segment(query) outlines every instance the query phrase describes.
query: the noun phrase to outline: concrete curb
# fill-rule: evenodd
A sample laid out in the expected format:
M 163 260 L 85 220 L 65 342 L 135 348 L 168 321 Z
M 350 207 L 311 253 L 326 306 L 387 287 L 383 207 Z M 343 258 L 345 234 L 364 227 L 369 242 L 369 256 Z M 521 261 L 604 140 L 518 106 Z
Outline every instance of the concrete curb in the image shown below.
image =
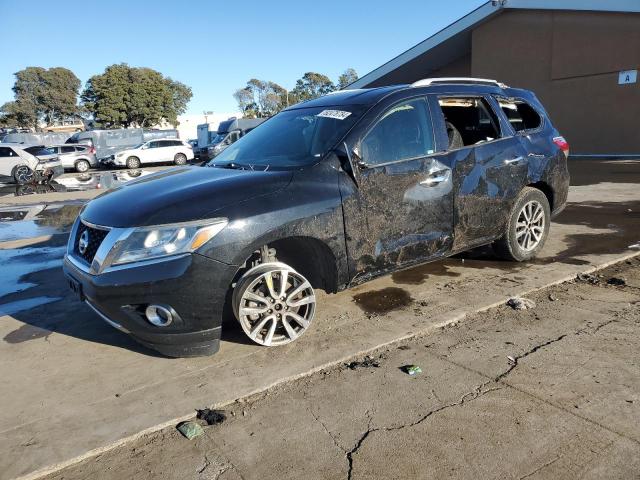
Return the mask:
M 489 310 L 505 304 L 506 299 L 498 301 L 470 310 L 457 313 L 454 312 L 444 320 L 407 334 L 399 336 L 393 339 L 322 364 L 295 375 L 282 378 L 270 384 L 256 389 L 232 401 L 211 405 L 210 408 L 221 408 L 234 402 L 266 391 L 279 386 L 336 366 L 365 355 L 369 355 L 381 349 L 406 340 L 425 336 L 434 331 L 459 322 L 468 316 Z M 146 435 L 154 433 L 163 429 L 194 418 L 194 413 L 189 413 L 161 423 L 98 448 L 93 449 L 66 461 L 57 463 L 16 478 L 14 480 L 35 480 L 81 462 L 85 460 L 105 453 L 113 449 L 130 443 Z M 633 252 L 623 255 L 613 260 L 596 265 L 592 265 L 577 272 L 537 287 L 515 292 L 515 296 L 525 296 L 547 288 L 574 280 L 577 274 L 589 274 L 636 257 L 640 256 L 640 252 Z

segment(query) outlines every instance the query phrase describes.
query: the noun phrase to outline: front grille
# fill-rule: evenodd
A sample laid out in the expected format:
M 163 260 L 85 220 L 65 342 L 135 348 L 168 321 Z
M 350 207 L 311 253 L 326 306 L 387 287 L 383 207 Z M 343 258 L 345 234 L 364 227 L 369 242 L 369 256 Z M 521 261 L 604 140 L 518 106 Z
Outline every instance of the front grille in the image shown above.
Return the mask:
M 86 261 L 90 266 L 94 258 L 99 247 L 109 232 L 108 230 L 93 228 L 88 226 L 81 222 L 80 221 L 76 234 L 74 245 L 74 253 L 78 256 Z M 88 232 L 88 242 L 84 253 L 81 252 L 79 247 L 80 239 L 85 231 Z

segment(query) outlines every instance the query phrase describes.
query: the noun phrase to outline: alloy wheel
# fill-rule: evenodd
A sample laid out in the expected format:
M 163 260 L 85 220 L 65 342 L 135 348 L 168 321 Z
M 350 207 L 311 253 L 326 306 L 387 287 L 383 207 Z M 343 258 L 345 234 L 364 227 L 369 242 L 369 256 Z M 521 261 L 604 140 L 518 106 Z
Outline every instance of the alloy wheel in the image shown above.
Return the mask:
M 18 183 L 21 184 L 29 183 L 34 177 L 34 172 L 29 167 L 25 165 L 21 165 L 16 168 L 15 173 L 15 178 Z
M 527 252 L 534 250 L 540 243 L 544 235 L 546 218 L 543 206 L 537 201 L 533 200 L 525 204 L 519 213 L 516 225 L 516 240 L 521 249 Z
M 78 162 L 77 161 L 76 168 L 77 172 L 82 173 L 83 173 L 89 170 L 89 163 L 83 160 Z
M 251 340 L 261 345 L 270 346 L 282 345 L 292 342 L 305 332 L 310 325 L 315 313 L 316 300 L 313 288 L 306 278 L 286 265 L 282 264 L 265 264 L 258 267 L 246 275 L 246 279 L 239 282 L 235 308 L 236 315 L 244 331 Z

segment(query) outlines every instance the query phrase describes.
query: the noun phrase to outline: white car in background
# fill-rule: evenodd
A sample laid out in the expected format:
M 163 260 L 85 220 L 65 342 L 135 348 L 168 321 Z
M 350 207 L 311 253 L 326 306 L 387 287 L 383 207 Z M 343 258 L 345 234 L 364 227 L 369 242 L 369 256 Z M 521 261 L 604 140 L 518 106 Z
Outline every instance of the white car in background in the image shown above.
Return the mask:
M 21 185 L 38 182 L 48 181 L 62 174 L 64 170 L 59 160 L 56 156 L 40 159 L 29 152 L 25 151 L 26 145 L 7 143 L 0 143 L 0 177 L 7 179 Z M 45 155 L 49 156 L 47 151 L 43 151 Z
M 138 169 L 142 164 L 161 163 L 166 163 L 170 162 L 179 165 L 183 165 L 194 158 L 192 146 L 186 142 L 176 139 L 160 139 L 148 141 L 132 148 L 124 150 L 112 156 L 105 162 L 119 166 L 125 166 L 130 169 Z

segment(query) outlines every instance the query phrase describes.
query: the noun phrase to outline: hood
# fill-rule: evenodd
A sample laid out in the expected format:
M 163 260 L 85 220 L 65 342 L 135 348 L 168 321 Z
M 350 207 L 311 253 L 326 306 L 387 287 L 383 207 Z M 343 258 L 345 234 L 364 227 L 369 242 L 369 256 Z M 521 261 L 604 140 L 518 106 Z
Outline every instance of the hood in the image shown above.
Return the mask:
M 233 204 L 280 190 L 288 184 L 292 176 L 291 171 L 253 171 L 203 167 L 186 166 L 158 172 L 124 184 L 100 196 L 89 202 L 82 213 L 82 218 L 91 223 L 113 227 L 131 227 L 173 223 L 224 216 L 224 207 Z

